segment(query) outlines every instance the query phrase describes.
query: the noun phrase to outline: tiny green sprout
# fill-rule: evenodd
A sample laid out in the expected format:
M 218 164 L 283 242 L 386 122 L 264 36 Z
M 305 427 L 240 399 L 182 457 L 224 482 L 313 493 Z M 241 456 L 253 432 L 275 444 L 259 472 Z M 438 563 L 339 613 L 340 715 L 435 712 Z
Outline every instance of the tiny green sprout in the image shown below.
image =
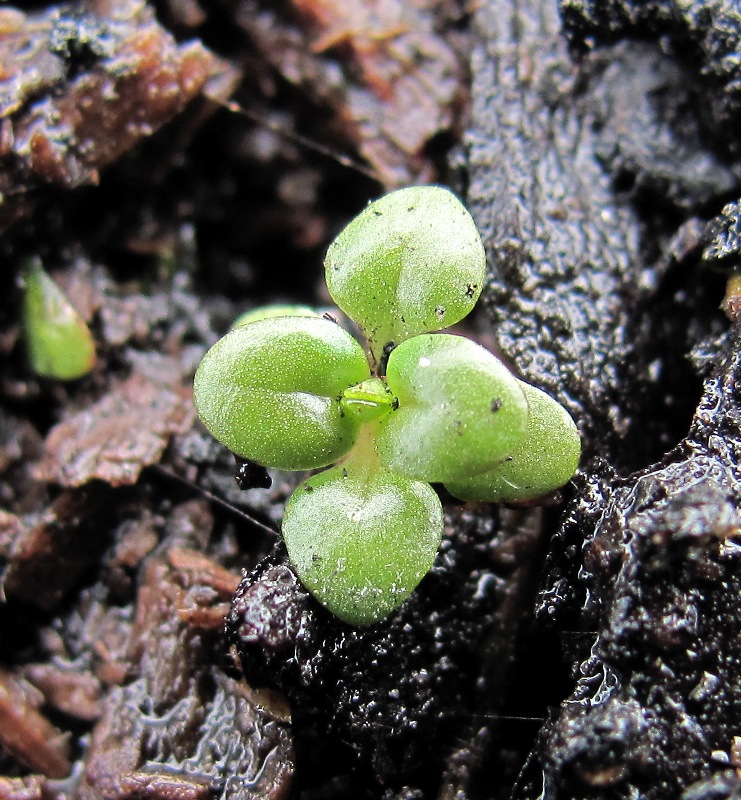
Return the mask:
M 89 328 L 58 285 L 44 270 L 39 259 L 30 259 L 25 265 L 22 275 L 24 291 L 22 307 L 22 323 L 30 366 L 35 373 L 42 377 L 66 381 L 76 380 L 89 373 L 94 366 L 96 355 L 95 343 Z
M 346 414 L 356 416 L 360 421 L 369 422 L 379 419 L 388 414 L 395 406 L 396 400 L 384 381 L 379 378 L 370 378 L 344 391 L 340 399 L 341 406 Z
M 465 337 L 437 332 L 461 319 L 473 308 L 485 278 L 485 252 L 470 215 L 452 193 L 434 185 L 396 191 L 370 204 L 333 242 L 326 257 L 326 282 L 337 305 L 365 332 L 369 353 L 339 325 L 303 307 L 258 308 L 210 349 L 195 375 L 194 396 L 199 415 L 212 434 L 236 454 L 265 466 L 297 470 L 329 468 L 306 479 L 288 500 L 281 527 L 289 557 L 300 579 L 317 600 L 343 621 L 356 625 L 370 625 L 386 617 L 409 596 L 431 567 L 443 533 L 443 509 L 431 482 L 441 482 L 459 499 L 510 502 L 536 499 L 564 485 L 576 470 L 580 453 L 579 433 L 567 412 L 546 394 L 518 380 L 498 358 Z

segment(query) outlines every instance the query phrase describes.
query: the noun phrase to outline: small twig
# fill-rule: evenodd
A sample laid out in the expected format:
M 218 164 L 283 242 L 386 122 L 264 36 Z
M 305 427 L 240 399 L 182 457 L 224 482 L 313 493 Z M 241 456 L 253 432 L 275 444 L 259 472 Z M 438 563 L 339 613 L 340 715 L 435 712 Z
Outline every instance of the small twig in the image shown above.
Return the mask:
M 234 113 L 241 115 L 275 134 L 335 161 L 345 167 L 353 170 L 379 183 L 383 183 L 381 176 L 373 169 L 362 164 L 354 159 L 301 134 L 286 130 L 276 123 L 272 122 L 262 115 L 245 108 L 235 101 L 227 101 L 208 95 L 211 101 Z
M 280 536 L 279 531 L 266 524 L 242 510 L 234 506 L 223 499 L 212 493 L 195 483 L 158 464 L 150 467 L 160 474 L 168 478 L 176 481 L 221 507 L 249 522 L 260 529 L 274 536 Z

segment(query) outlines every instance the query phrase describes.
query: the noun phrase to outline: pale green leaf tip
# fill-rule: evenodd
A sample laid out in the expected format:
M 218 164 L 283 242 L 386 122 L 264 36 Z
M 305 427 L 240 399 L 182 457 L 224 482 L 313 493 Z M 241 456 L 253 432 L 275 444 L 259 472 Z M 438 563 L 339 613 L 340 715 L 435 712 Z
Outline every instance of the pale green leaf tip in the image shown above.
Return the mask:
M 262 306 L 250 310 L 239 315 L 233 322 L 231 326 L 232 329 L 265 319 L 269 319 L 289 316 L 310 317 L 316 317 L 320 316 L 315 310 L 307 306 L 291 304 L 272 304 L 274 305 Z
M 39 259 L 31 259 L 24 265 L 23 276 L 24 289 L 22 305 L 23 329 L 30 368 L 39 376 L 52 379 L 66 381 L 76 380 L 88 374 L 94 367 L 96 355 L 95 343 L 89 328 L 58 285 L 44 270 Z

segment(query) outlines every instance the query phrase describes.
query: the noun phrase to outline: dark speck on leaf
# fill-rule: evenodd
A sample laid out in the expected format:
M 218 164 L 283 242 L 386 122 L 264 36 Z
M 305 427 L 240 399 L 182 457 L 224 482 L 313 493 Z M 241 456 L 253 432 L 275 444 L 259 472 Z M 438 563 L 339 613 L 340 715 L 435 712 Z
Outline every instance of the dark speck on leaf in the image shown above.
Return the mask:
M 345 469 L 344 467 L 342 471 L 343 477 L 347 478 L 348 476 L 348 472 L 346 468 Z
M 326 313 L 323 313 L 322 318 L 333 323 L 338 324 L 338 323 L 337 319 L 328 312 L 324 312 Z
M 446 311 L 445 306 L 439 305 L 435 307 L 435 313 L 438 318 L 438 319 L 442 320 L 444 316 Z
M 305 485 L 305 491 L 309 493 L 314 491 L 314 487 L 310 484 L 308 483 L 306 484 Z
M 490 409 L 492 413 L 496 413 L 502 406 L 502 400 L 499 398 L 493 398 L 491 402 Z
M 467 285 L 465 293 L 467 297 L 471 298 L 473 297 L 478 286 L 477 284 L 469 284 L 471 283 L 467 284 Z

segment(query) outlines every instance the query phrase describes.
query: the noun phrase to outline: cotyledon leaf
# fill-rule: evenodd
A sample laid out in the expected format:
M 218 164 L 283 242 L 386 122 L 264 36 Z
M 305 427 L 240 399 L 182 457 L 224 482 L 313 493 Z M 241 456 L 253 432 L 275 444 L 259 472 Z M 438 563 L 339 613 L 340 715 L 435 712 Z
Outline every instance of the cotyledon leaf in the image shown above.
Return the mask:
M 566 410 L 556 401 L 542 391 L 525 383 L 521 383 L 529 404 L 529 414 L 526 434 L 518 445 L 492 469 L 464 480 L 446 483 L 446 488 L 459 499 L 493 502 L 512 502 L 530 500 L 550 493 L 567 483 L 573 476 L 577 469 L 581 451 L 580 437 L 574 422 Z
M 291 316 L 264 319 L 235 328 L 215 344 L 204 356 L 194 379 L 194 399 L 200 418 L 211 433 L 237 455 L 270 467 L 291 470 L 318 468 L 331 463 L 349 451 L 357 437 L 360 423 L 356 417 L 343 412 L 338 399 L 344 390 L 369 378 L 370 372 L 366 356 L 358 342 L 334 322 L 318 317 Z
M 388 469 L 418 480 L 441 482 L 462 480 L 492 467 L 521 442 L 527 427 L 528 404 L 520 383 L 502 362 L 484 348 L 464 337 L 441 333 L 420 335 L 407 340 L 392 351 L 389 358 L 386 379 L 389 388 L 398 401 L 398 407 L 379 422 L 376 446 L 381 459 Z
M 369 625 L 386 617 L 409 596 L 432 566 L 443 533 L 443 510 L 438 496 L 428 484 L 393 474 L 382 468 L 375 457 L 366 462 L 362 457 L 351 457 L 347 461 L 308 479 L 297 488 L 285 508 L 282 530 L 289 556 L 301 581 L 318 600 L 340 619 L 355 625 Z
M 472 217 L 457 197 L 441 186 L 416 186 L 392 192 L 371 203 L 340 233 L 329 247 L 325 261 L 326 284 L 335 302 L 364 332 L 376 362 L 380 361 L 385 347 L 391 342 L 398 344 L 416 334 L 440 330 L 458 322 L 472 310 L 482 290 L 486 268 L 485 251 Z

